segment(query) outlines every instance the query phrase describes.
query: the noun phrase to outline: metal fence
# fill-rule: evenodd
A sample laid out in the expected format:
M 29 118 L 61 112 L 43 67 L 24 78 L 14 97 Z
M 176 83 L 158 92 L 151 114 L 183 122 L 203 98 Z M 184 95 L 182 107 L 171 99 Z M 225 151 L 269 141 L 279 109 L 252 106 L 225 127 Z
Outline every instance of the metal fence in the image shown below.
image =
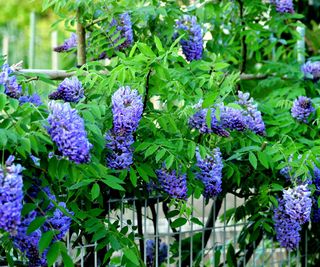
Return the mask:
M 110 212 L 107 216 L 110 221 L 114 221 L 119 220 L 121 228 L 127 226 L 129 227 L 129 231 L 135 232 L 137 236 L 135 240 L 139 248 L 143 249 L 142 256 L 145 263 L 147 263 L 147 255 L 146 244 L 147 240 L 153 239 L 157 245 L 159 240 L 167 244 L 169 253 L 166 261 L 161 264 L 161 266 L 177 266 L 181 267 L 190 266 L 230 266 L 227 257 L 227 251 L 230 244 L 232 244 L 236 252 L 239 247 L 237 241 L 242 228 L 251 223 L 245 220 L 235 223 L 233 220 L 227 221 L 226 215 L 228 210 L 235 208 L 243 204 L 245 200 L 236 197 L 232 195 L 228 195 L 225 199 L 217 205 L 217 201 L 210 200 L 207 204 L 203 198 L 197 199 L 191 197 L 188 201 L 188 205 L 191 209 L 191 217 L 197 218 L 203 225 L 190 221 L 186 224 L 174 230 L 170 226 L 170 221 L 166 216 L 169 210 L 166 202 L 163 203 L 163 199 L 156 197 L 151 199 L 152 205 L 150 205 L 150 198 L 142 201 L 136 198 L 120 199 L 114 199 L 108 202 Z M 278 243 L 265 236 L 264 235 L 258 244 L 252 243 L 252 255 L 247 262 L 244 256 L 244 259 L 239 266 L 298 266 L 301 260 L 299 252 L 288 252 L 284 249 L 279 247 Z M 87 267 L 91 266 L 95 267 L 102 266 L 102 261 L 95 250 L 96 244 L 85 244 L 73 247 L 73 243 L 76 238 L 74 234 L 71 236 L 67 235 L 67 246 L 70 254 L 76 266 Z M 155 246 L 154 266 L 160 266 L 158 262 L 159 251 L 158 246 Z M 118 203 L 121 208 L 114 210 L 111 209 L 112 203 Z M 121 252 L 114 252 L 111 258 L 121 258 Z M 183 243 L 188 237 L 188 243 L 187 247 Z M 172 245 L 174 244 L 175 256 L 172 252 Z M 139 223 L 141 224 L 140 233 L 139 232 Z M 88 257 L 88 253 L 95 254 Z M 138 217 L 141 216 L 140 223 Z M 196 250 L 200 248 L 200 253 Z M 194 255 L 198 253 L 198 258 Z M 61 266 L 57 262 L 56 266 Z M 199 239 L 201 243 L 199 247 Z

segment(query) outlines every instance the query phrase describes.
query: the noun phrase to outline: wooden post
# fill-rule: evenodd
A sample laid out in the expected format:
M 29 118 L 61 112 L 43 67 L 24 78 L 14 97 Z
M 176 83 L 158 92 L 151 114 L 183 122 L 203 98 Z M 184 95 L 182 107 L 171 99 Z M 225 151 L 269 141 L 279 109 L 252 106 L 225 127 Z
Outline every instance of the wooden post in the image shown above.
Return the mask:
M 36 17 L 35 12 L 31 12 L 30 15 L 30 33 L 29 50 L 29 68 L 34 68 L 35 66 L 35 42 L 36 24 Z
M 57 31 L 53 31 L 51 34 L 51 48 L 52 46 L 51 53 L 51 58 L 52 68 L 53 70 L 57 70 L 59 68 L 58 63 L 58 53 L 57 53 L 52 49 L 58 46 L 58 33 Z
M 9 60 L 9 46 L 10 40 L 9 35 L 5 34 L 3 37 L 2 44 L 2 55 L 5 55 L 6 57 L 6 61 L 8 64 Z
M 77 26 L 76 30 L 77 34 L 77 63 L 78 67 L 80 67 L 86 63 L 86 44 L 85 33 L 85 29 L 81 23 L 80 18 L 81 20 L 81 13 L 80 8 L 78 8 L 77 13 Z

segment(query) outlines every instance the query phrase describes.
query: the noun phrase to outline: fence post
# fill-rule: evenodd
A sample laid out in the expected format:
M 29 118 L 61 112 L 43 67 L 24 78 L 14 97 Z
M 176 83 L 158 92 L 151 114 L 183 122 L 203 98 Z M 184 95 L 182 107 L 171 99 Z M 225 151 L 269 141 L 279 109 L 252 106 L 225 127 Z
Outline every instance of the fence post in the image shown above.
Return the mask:
M 52 48 L 51 52 L 52 50 L 51 58 L 52 68 L 53 70 L 57 70 L 58 68 L 58 53 L 57 53 L 52 49 L 58 46 L 58 33 L 57 31 L 53 31 L 51 34 L 51 44 Z
M 2 55 L 5 55 L 6 57 L 6 61 L 8 64 L 9 60 L 9 46 L 10 40 L 9 35 L 4 34 L 6 35 L 3 36 L 2 45 Z
M 30 13 L 30 33 L 29 50 L 29 68 L 34 68 L 35 66 L 35 42 L 36 24 L 36 16 L 34 11 Z

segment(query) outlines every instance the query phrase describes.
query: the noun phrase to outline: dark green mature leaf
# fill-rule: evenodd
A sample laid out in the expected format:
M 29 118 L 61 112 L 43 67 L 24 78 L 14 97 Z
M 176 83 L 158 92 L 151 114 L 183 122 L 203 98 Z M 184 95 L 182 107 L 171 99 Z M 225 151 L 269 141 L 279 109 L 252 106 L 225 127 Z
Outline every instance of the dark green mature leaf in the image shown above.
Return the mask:
M 172 222 L 171 225 L 172 228 L 177 228 L 182 226 L 186 224 L 187 223 L 187 219 L 183 218 L 178 218 Z
M 42 234 L 42 235 L 39 241 L 39 249 L 41 255 L 45 249 L 48 248 L 53 239 L 53 238 L 55 235 L 55 234 L 54 230 L 50 230 L 46 232 Z
M 249 152 L 249 161 L 254 168 L 255 170 L 257 167 L 257 159 L 253 152 Z
M 49 249 L 47 253 L 47 257 L 46 255 L 48 266 L 52 266 L 56 261 L 57 260 L 60 253 L 60 246 L 59 242 L 56 242 L 52 244 Z
M 42 217 L 36 217 L 30 224 L 27 229 L 27 233 L 28 235 L 30 234 L 41 227 L 45 222 L 46 220 L 46 218 L 41 216 Z
M 99 197 L 100 193 L 100 187 L 98 183 L 94 183 L 96 184 L 93 184 L 91 191 L 91 196 L 92 200 L 94 200 Z

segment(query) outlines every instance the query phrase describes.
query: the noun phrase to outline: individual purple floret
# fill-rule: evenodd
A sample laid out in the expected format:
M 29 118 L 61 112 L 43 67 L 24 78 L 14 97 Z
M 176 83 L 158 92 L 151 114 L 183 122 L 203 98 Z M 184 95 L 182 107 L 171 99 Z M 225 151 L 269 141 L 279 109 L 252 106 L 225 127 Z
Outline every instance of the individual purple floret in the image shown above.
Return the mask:
M 307 123 L 309 117 L 315 110 L 312 105 L 312 102 L 310 98 L 304 96 L 300 96 L 294 101 L 293 106 L 291 110 L 291 114 L 293 118 L 297 119 L 297 120 L 302 122 Z
M 174 35 L 174 39 L 178 38 L 179 33 L 177 32 L 182 31 L 183 31 L 187 34 L 180 41 L 184 55 L 185 55 L 188 61 L 197 60 L 201 59 L 202 58 L 203 50 L 203 45 L 202 30 L 199 24 L 197 24 L 197 20 L 195 16 L 184 15 L 177 21 L 176 22 L 176 27 L 175 27 L 177 31 Z
M 128 86 L 124 86 L 126 87 L 121 87 L 113 94 L 112 99 L 113 124 L 113 129 L 114 133 L 119 135 L 130 134 L 134 132 L 137 128 L 143 112 L 143 105 L 142 98 L 139 94 L 137 90 L 133 90 Z
M 208 155 L 203 159 L 200 154 L 198 148 L 196 153 L 197 163 L 196 165 L 200 170 L 195 177 L 204 183 L 204 191 L 203 196 L 210 198 L 217 196 L 222 190 L 221 186 L 222 184 L 222 172 L 223 166 L 221 154 L 220 150 L 221 149 L 217 148 L 213 150 L 213 155 Z
M 77 47 L 77 35 L 74 33 L 73 32 L 69 38 L 65 40 L 63 44 L 59 46 L 54 48 L 54 51 L 57 52 L 67 52 L 71 50 L 72 49 Z
M 0 74 L 0 84 L 4 86 L 5 90 L 5 94 L 12 98 L 14 98 L 18 99 L 20 96 L 22 92 L 22 88 L 21 85 L 19 85 L 17 81 L 16 76 L 12 75 L 13 71 L 9 65 L 8 64 L 4 64 L 2 67 L 2 70 Z
M 168 194 L 171 198 L 177 199 L 181 199 L 186 200 L 187 198 L 187 184 L 186 175 L 184 174 L 177 174 L 176 170 L 170 171 L 164 168 L 161 169 L 156 171 L 157 176 L 162 190 Z
M 284 247 L 291 251 L 297 248 L 299 244 L 300 240 L 300 235 L 299 231 L 301 230 L 301 227 L 298 221 L 294 220 L 287 214 L 285 206 L 286 202 L 283 199 L 279 200 L 278 206 L 274 211 L 274 217 L 273 217 L 277 239 L 282 247 Z
M 88 163 L 90 160 L 90 150 L 92 147 L 88 140 L 83 120 L 75 109 L 71 108 L 69 103 L 64 103 L 64 104 L 52 101 L 49 104 L 50 114 L 48 118 L 49 125 L 48 132 L 53 140 L 57 146 L 62 155 L 66 157 L 70 160 L 76 163 Z
M 30 103 L 36 105 L 34 106 L 38 106 L 42 105 L 42 103 L 41 99 L 39 95 L 35 93 L 35 94 L 23 96 L 20 97 L 19 100 L 20 105 L 22 105 L 26 103 Z
M 146 266 L 148 267 L 159 266 L 167 259 L 168 255 L 168 247 L 166 243 L 161 241 L 159 238 L 158 243 L 158 265 L 156 265 L 156 260 L 155 258 L 156 254 L 156 250 L 155 241 L 150 239 L 146 241 Z
M 227 128 L 231 130 L 244 131 L 247 127 L 247 122 L 246 118 L 243 114 L 242 110 L 236 109 L 234 108 L 221 105 L 220 108 L 220 117 L 221 125 L 223 128 Z
M 12 235 L 16 235 L 18 227 L 21 221 L 21 216 L 23 196 L 23 182 L 21 173 L 23 169 L 20 164 L 13 164 L 14 156 L 10 156 L 6 162 L 6 164 L 0 168 L 0 228 L 8 232 Z
M 209 128 L 206 120 L 208 109 L 202 109 L 196 112 L 189 120 L 189 126 L 192 128 L 198 129 L 201 133 L 214 133 L 224 137 L 228 137 L 230 135 L 228 131 L 227 131 L 221 126 L 216 117 L 214 108 L 211 108 L 211 127 Z
M 24 253 L 29 262 L 28 266 L 33 267 L 43 267 L 47 266 L 46 257 L 46 251 L 41 256 L 38 248 L 39 246 L 39 241 L 41 237 L 41 231 L 39 228 L 30 234 L 27 234 L 27 229 L 30 224 L 36 217 L 36 212 L 32 210 L 22 221 L 18 228 L 18 233 L 13 239 L 14 246 L 18 249 L 23 253 Z
M 273 2 L 275 3 L 277 12 L 282 13 L 294 13 L 294 8 L 293 1 L 291 0 L 274 0 Z
M 66 102 L 73 102 L 77 103 L 80 99 L 84 97 L 84 90 L 82 84 L 78 79 L 77 77 L 73 77 L 71 78 L 65 78 L 59 85 L 56 91 L 55 91 L 49 95 L 49 99 L 57 100 L 60 99 L 65 101 Z
M 65 236 L 69 229 L 72 221 L 70 217 L 66 215 L 57 207 L 54 212 L 52 216 L 47 219 L 43 226 L 43 231 L 46 232 L 50 230 L 57 230 L 58 232 L 54 237 L 55 240 L 62 240 Z M 74 214 L 67 209 L 66 210 L 66 205 L 64 202 L 60 202 L 58 205 L 64 209 L 71 215 L 73 215 Z
M 313 62 L 309 61 L 308 60 L 301 68 L 302 72 L 303 72 L 305 77 L 313 79 L 314 81 L 318 81 L 320 77 L 320 61 Z
M 259 135 L 264 136 L 265 134 L 265 126 L 261 113 L 258 109 L 252 97 L 250 99 L 250 94 L 248 93 L 244 93 L 240 91 L 238 91 L 238 99 L 237 103 L 244 109 L 243 114 L 245 117 L 247 121 L 247 126 L 250 130 Z
M 309 221 L 310 220 L 311 208 L 312 205 L 311 192 L 308 188 L 308 184 L 303 184 L 297 186 L 293 188 L 288 188 L 287 190 L 283 190 L 283 199 L 285 203 L 285 209 L 286 213 L 291 219 L 300 223 L 300 224 L 304 224 L 304 223 Z
M 108 151 L 106 159 L 107 164 L 109 168 L 116 169 L 128 169 L 133 162 L 133 150 L 130 146 L 134 143 L 134 139 L 132 134 L 122 135 L 116 134 L 111 131 L 109 131 L 106 135 L 106 146 L 109 151 Z

